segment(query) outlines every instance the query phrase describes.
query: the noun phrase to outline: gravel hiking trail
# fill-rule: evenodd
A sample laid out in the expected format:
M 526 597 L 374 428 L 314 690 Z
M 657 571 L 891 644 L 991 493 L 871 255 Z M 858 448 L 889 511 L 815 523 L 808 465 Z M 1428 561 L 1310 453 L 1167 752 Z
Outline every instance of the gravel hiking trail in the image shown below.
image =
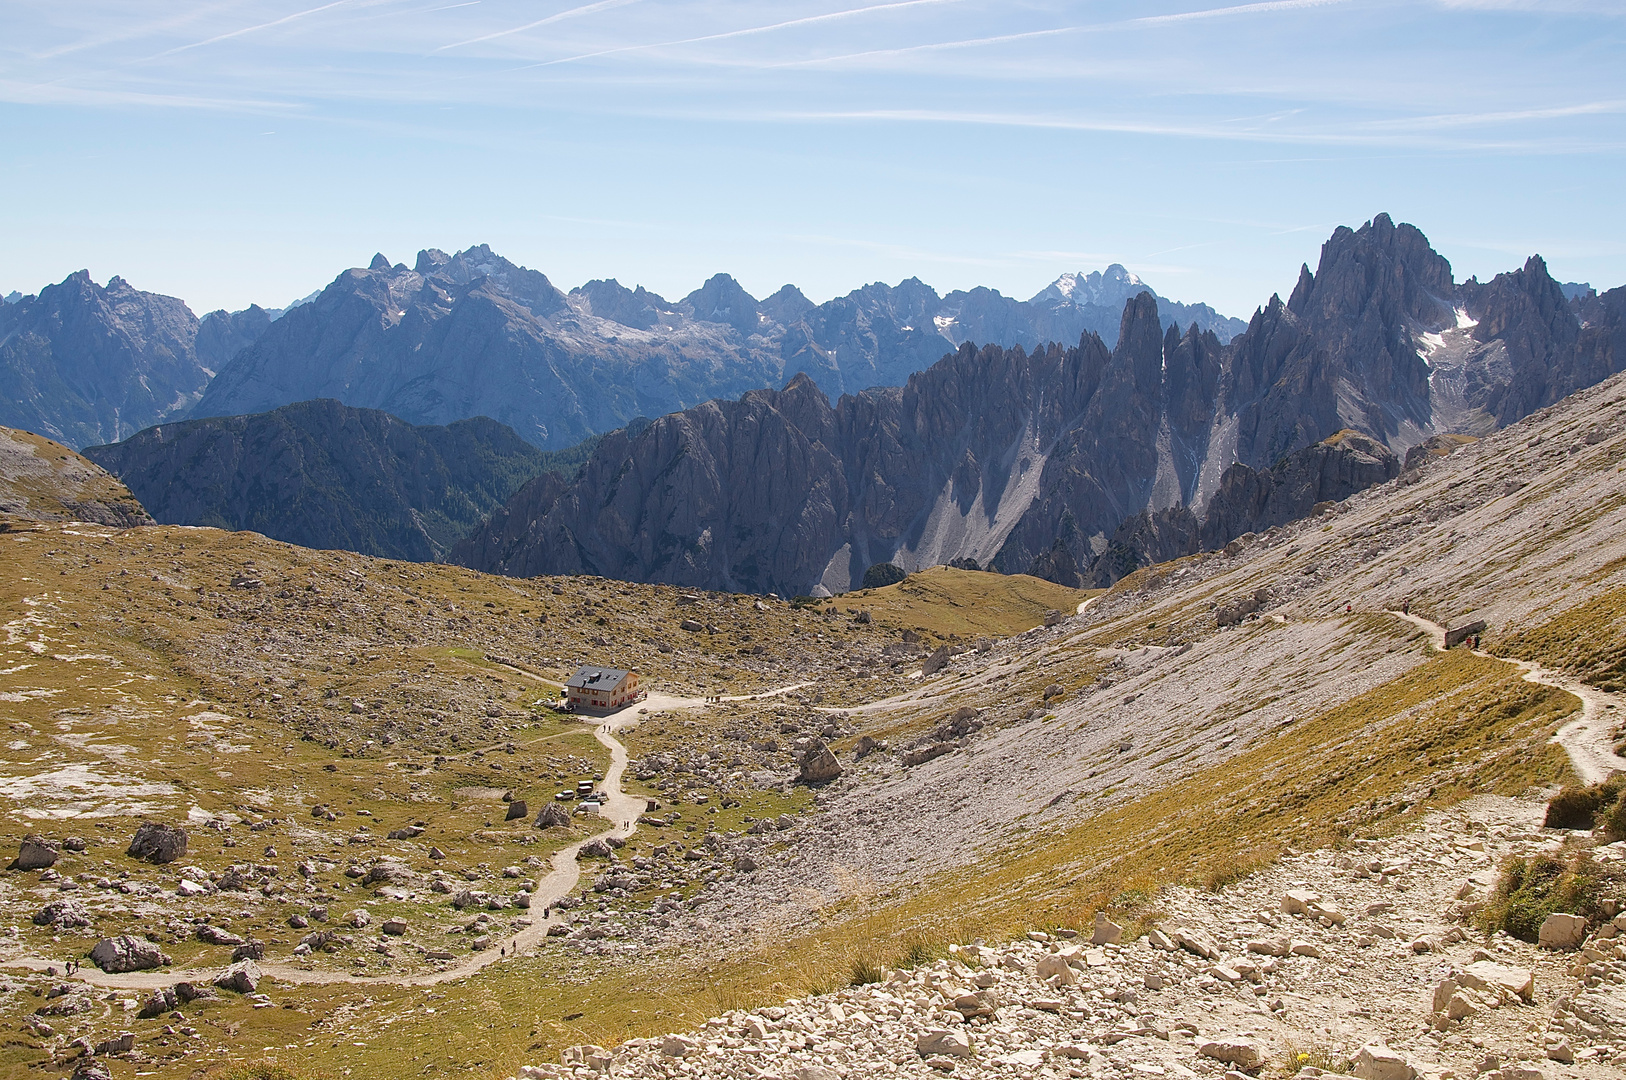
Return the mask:
M 1626 696 L 1605 692 L 1527 660 L 1498 656 L 1483 650 L 1473 650 L 1474 655 L 1503 662 L 1521 668 L 1525 681 L 1561 689 L 1577 697 L 1582 703 L 1581 714 L 1559 728 L 1552 740 L 1565 750 L 1579 779 L 1589 785 L 1601 782 L 1617 771 L 1626 770 L 1626 759 L 1613 751 L 1611 713 L 1626 719 Z M 1407 622 L 1426 632 L 1435 648 L 1444 652 L 1445 627 L 1419 616 L 1389 609 L 1385 613 Z

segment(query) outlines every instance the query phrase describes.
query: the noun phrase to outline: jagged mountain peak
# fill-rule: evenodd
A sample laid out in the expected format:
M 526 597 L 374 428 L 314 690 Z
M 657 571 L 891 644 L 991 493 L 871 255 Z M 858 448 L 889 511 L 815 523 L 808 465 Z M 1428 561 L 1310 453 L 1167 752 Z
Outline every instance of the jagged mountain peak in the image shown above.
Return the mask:
M 710 278 L 698 289 L 686 296 L 679 305 L 698 321 L 728 324 L 747 336 L 759 331 L 761 321 L 758 302 L 730 274 L 718 273 Z
M 1117 307 L 1141 290 L 1150 288 L 1144 280 L 1118 263 L 1112 263 L 1103 271 L 1065 273 L 1030 299 L 1029 303 L 1050 305 L 1058 303 Z
M 594 279 L 571 291 L 570 296 L 580 304 L 579 309 L 590 315 L 633 328 L 647 330 L 659 324 L 663 314 L 675 313 L 675 308 L 659 295 L 648 291 L 641 285 L 629 290 L 615 279 Z

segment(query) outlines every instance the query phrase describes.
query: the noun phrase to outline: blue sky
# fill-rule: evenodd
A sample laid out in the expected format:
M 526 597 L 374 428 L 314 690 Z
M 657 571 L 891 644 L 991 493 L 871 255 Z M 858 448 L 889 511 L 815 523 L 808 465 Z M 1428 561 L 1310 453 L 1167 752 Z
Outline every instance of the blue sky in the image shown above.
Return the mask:
M 1196 2 L 736 0 L 296 0 L 292 2 L 0 0 L 0 291 L 33 292 L 79 268 L 185 298 L 196 310 L 287 302 L 379 252 L 409 264 L 418 248 L 487 244 L 566 287 L 608 276 L 677 298 L 722 270 L 762 297 L 788 280 L 819 301 L 872 281 L 918 276 L 943 291 L 982 283 L 1025 299 L 1060 273 L 1124 262 L 1167 295 L 1245 317 L 1273 291 L 1286 291 L 1336 224 L 1357 225 L 1381 210 L 1420 226 L 1463 278 L 1511 269 L 1539 251 L 1561 279 L 1626 284 L 1626 0 L 1519 0 Z

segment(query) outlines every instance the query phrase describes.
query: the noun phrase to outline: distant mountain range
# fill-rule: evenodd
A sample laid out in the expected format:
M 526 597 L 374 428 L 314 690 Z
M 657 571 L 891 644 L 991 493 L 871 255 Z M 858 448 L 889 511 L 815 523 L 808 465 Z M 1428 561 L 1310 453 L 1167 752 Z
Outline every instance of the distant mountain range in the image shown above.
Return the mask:
M 869 565 L 889 561 L 909 570 L 965 558 L 1007 572 L 1030 572 L 1069 584 L 1110 581 L 1141 565 L 1221 544 L 1241 531 L 1274 525 L 1397 474 L 1404 453 L 1440 432 L 1486 433 L 1626 368 L 1626 288 L 1567 296 L 1538 256 L 1487 283 L 1458 282 L 1419 230 L 1380 215 L 1357 231 L 1340 227 L 1323 247 L 1317 272 L 1304 267 L 1288 301 L 1275 296 L 1228 345 L 1213 331 L 1168 328 L 1155 297 L 1144 292 L 1125 303 L 1114 345 L 1092 332 L 1075 347 L 965 347 L 897 387 L 870 389 L 832 403 L 814 379 L 800 374 L 783 390 L 760 390 L 663 416 L 639 432 L 609 434 L 571 484 L 552 476 L 531 483 L 452 553 L 452 560 L 483 570 L 522 575 L 576 573 L 740 591 L 839 592 L 855 586 Z
M 411 270 L 379 258 L 283 313 L 256 309 L 195 319 L 181 302 L 75 274 L 62 284 L 0 305 L 0 409 L 81 444 L 157 419 L 157 425 L 85 454 L 123 480 L 161 522 L 253 529 L 290 542 L 516 574 L 579 573 L 743 591 L 846 591 L 879 561 L 914 569 L 954 560 L 1073 584 L 1110 582 L 1142 565 L 1225 543 L 1398 475 L 1409 450 L 1456 446 L 1439 434 L 1483 435 L 1626 367 L 1626 293 L 1556 283 L 1539 257 L 1488 282 L 1459 282 L 1420 231 L 1380 215 L 1358 230 L 1337 229 L 1285 301 L 1274 296 L 1239 333 L 1208 309 L 1170 306 L 1123 269 L 1063 277 L 1025 303 L 982 289 L 941 297 L 918 281 L 870 286 L 820 306 L 788 286 L 760 302 L 722 275 L 678 302 L 605 280 L 566 293 L 481 246 L 452 256 L 426 250 Z M 1107 333 L 1093 327 L 1112 303 L 1118 315 Z M 932 363 L 960 336 L 996 342 L 962 346 Z
M 75 447 L 116 440 L 152 424 L 185 414 L 197 403 L 216 371 L 269 327 L 276 313 L 253 307 L 239 313 L 212 312 L 199 321 L 181 300 L 136 290 L 119 276 L 98 287 L 83 270 L 33 296 L 9 295 L 0 306 L 0 424 L 41 434 Z
M 296 402 L 324 398 L 387 411 L 414 424 L 442 424 L 483 414 L 498 419 L 540 448 L 559 449 L 630 422 L 809 374 L 828 396 L 902 382 L 966 340 L 1033 347 L 1049 341 L 1075 342 L 1088 331 L 1112 342 L 1123 302 L 1149 287 L 1119 265 L 1089 275 L 1067 274 L 1026 303 L 983 288 L 941 296 L 914 278 L 893 287 L 877 283 L 817 306 L 790 285 L 759 302 L 724 274 L 677 302 L 609 280 L 562 293 L 543 274 L 514 265 L 482 245 L 454 255 L 424 250 L 410 269 L 377 256 L 369 268 L 344 271 L 329 287 L 281 311 L 214 312 L 198 321 L 181 301 L 135 290 L 117 277 L 100 288 L 83 271 L 33 297 L 9 297 L 0 307 L 0 420 L 80 446 L 120 439 L 151 424 L 185 418 L 258 413 Z M 1244 325 L 1205 306 L 1159 301 L 1169 325 L 1195 325 L 1227 340 Z
M 383 412 L 349 407 L 328 399 L 295 404 L 257 415 L 184 421 L 151 427 L 120 443 L 86 448 L 83 455 L 123 481 L 158 522 L 254 531 L 308 548 L 353 550 L 371 555 L 419 561 L 435 561 L 525 483 L 554 465 L 550 455 L 519 439 L 511 429 L 485 417 L 462 420 L 446 426 L 414 426 Z

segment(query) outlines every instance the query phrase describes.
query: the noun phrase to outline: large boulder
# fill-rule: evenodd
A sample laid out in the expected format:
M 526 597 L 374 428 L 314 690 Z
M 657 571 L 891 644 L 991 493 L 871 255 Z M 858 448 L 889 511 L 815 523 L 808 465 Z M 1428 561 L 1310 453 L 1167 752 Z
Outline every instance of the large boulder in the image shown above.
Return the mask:
M 49 868 L 57 861 L 60 853 L 57 847 L 40 836 L 28 836 L 21 842 L 18 856 L 7 868 L 25 871 Z
M 551 802 L 544 806 L 535 819 L 534 826 L 540 829 L 558 826 L 570 826 L 570 813 L 560 804 L 556 802 Z
M 121 935 L 99 941 L 90 951 L 90 960 L 105 973 L 120 973 L 152 969 L 170 963 L 169 958 L 162 953 L 156 944 L 128 935 Z
M 129 857 L 161 864 L 171 862 L 186 854 L 188 838 L 186 832 L 178 827 L 149 822 L 139 827 L 133 838 L 127 851 Z
M 232 965 L 216 976 L 212 983 L 217 987 L 243 994 L 254 993 L 261 977 L 260 967 L 251 959 L 245 959 Z
M 840 776 L 844 770 L 835 755 L 823 741 L 815 740 L 804 753 L 801 760 L 799 778 L 802 782 L 810 784 L 823 784 L 832 781 Z
M 517 799 L 511 801 L 508 805 L 505 817 L 505 821 L 511 821 L 523 819 L 528 816 L 528 810 L 526 801 Z

